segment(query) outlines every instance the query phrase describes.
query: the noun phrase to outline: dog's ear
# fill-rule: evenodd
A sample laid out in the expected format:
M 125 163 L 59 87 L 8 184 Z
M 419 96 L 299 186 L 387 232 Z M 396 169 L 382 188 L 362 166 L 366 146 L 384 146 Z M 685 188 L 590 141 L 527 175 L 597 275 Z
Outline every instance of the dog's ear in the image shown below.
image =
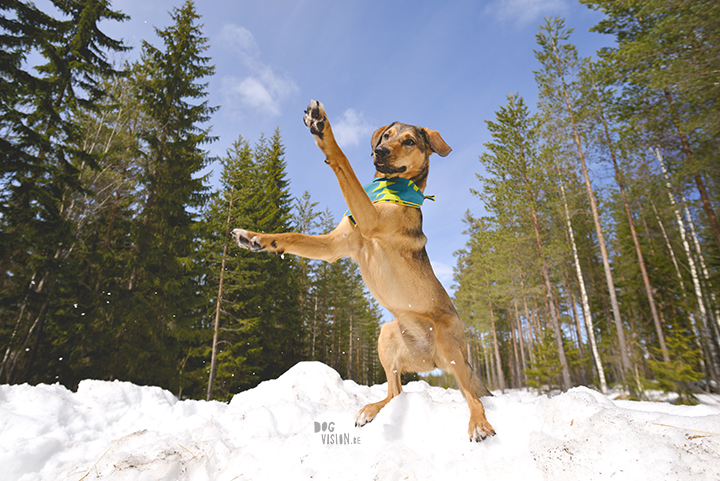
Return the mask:
M 379 145 L 381 136 L 387 129 L 391 127 L 395 123 L 381 127 L 374 132 L 371 138 L 371 148 L 374 149 Z
M 432 151 L 443 157 L 447 156 L 452 150 L 442 138 L 438 132 L 434 130 L 426 128 L 423 128 L 430 147 Z

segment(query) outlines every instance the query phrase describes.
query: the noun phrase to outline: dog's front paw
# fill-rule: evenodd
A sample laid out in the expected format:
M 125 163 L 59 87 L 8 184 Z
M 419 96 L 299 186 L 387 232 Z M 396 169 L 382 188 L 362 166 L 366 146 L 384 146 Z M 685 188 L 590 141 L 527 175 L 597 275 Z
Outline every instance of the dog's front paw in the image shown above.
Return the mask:
M 265 246 L 261 242 L 257 234 L 247 231 L 243 229 L 233 229 L 232 234 L 233 238 L 239 247 L 249 250 L 253 252 L 259 252 L 264 250 Z
M 325 127 L 328 124 L 326 115 L 323 104 L 313 99 L 304 114 L 303 120 L 305 124 L 310 130 L 312 134 L 322 140 L 324 136 Z

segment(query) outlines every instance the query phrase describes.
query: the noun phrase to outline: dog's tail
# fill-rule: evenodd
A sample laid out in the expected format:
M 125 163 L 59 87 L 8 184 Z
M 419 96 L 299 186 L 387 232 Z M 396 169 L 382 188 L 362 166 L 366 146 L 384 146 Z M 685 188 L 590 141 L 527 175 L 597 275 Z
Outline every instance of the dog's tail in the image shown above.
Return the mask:
M 467 362 L 468 368 L 471 372 L 471 384 L 473 392 L 477 398 L 484 397 L 490 397 L 494 395 L 489 391 L 480 377 L 476 374 L 471 365 Z

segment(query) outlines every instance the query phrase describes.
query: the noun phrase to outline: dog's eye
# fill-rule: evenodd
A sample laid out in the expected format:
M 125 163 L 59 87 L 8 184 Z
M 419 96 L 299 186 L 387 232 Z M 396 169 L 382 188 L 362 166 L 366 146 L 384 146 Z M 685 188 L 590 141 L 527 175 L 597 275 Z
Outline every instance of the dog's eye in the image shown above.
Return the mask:
M 385 140 L 388 140 L 389 138 L 389 133 L 385 133 L 383 136 L 384 141 Z
M 410 146 L 411 146 L 415 145 L 415 141 L 412 139 L 409 138 L 403 141 L 403 145 Z

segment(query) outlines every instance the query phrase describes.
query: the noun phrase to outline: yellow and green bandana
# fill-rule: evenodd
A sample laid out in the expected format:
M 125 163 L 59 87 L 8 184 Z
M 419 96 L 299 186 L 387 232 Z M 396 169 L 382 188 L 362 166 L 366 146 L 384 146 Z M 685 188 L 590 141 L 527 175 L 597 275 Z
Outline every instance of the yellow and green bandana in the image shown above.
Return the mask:
M 382 177 L 374 179 L 372 183 L 364 185 L 364 189 L 373 203 L 381 203 L 385 202 L 394 203 L 417 208 L 420 208 L 426 198 L 434 200 L 433 196 L 425 196 L 415 184 L 411 180 L 397 177 L 391 178 Z M 350 209 L 343 214 L 349 217 L 350 221 L 355 225 L 357 225 L 351 214 Z

